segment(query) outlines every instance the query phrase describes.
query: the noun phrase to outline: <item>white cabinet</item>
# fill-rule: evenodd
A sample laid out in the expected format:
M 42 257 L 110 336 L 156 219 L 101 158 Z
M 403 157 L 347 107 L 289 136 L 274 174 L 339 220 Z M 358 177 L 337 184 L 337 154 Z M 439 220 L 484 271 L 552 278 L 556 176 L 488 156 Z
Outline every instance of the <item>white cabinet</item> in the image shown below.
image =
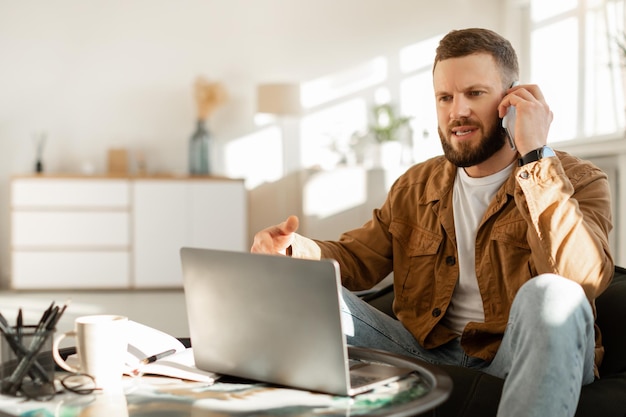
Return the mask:
M 182 280 L 179 251 L 182 246 L 189 246 L 242 251 L 247 250 L 247 204 L 246 191 L 242 182 L 238 181 L 212 180 L 192 180 L 187 181 L 167 180 L 137 180 L 133 182 L 133 205 L 135 213 L 133 225 L 135 244 L 135 264 L 134 287 L 162 287 L 182 285 Z
M 128 181 L 124 179 L 19 178 L 12 181 L 11 186 L 12 207 L 11 212 L 12 286 L 19 289 L 40 288 L 98 288 L 127 286 L 130 278 L 130 190 Z
M 12 182 L 12 205 L 16 208 L 62 208 L 91 209 L 95 208 L 104 209 L 126 209 L 129 204 L 129 181 L 125 179 L 86 177 L 74 178 L 45 177 L 33 177 L 15 178 Z
M 75 247 L 86 248 L 113 247 L 126 248 L 129 244 L 129 214 L 127 210 L 121 211 L 102 211 L 94 208 L 89 211 L 79 211 L 71 209 L 64 211 L 35 211 L 19 210 L 14 212 L 12 218 L 14 235 L 13 246 L 21 248 L 54 247 L 58 248 Z
M 12 287 L 18 289 L 51 288 L 91 288 L 176 287 L 182 285 L 179 251 L 181 246 L 192 246 L 247 251 L 247 194 L 243 181 L 209 177 L 195 178 L 161 177 L 155 178 L 65 177 L 15 177 L 11 183 L 11 215 Z

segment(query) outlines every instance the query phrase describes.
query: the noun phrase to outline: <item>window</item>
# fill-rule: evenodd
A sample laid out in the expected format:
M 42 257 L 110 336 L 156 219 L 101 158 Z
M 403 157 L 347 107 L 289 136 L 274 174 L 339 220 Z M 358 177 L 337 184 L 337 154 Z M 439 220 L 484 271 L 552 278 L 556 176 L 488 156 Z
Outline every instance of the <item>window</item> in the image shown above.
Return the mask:
M 418 162 L 443 153 L 437 130 L 437 120 L 436 107 L 432 81 L 432 68 L 436 49 L 440 39 L 446 34 L 441 34 L 404 48 L 399 52 L 400 71 L 403 77 L 400 83 L 400 108 L 402 114 L 412 117 L 411 126 L 413 130 L 413 150 L 414 160 Z
M 610 135 L 623 130 L 625 123 L 625 109 L 620 55 L 617 41 L 623 39 L 624 19 L 624 0 L 562 0 L 558 1 L 530 0 L 530 32 L 529 36 L 530 66 L 529 82 L 539 84 L 555 116 L 550 131 L 550 141 L 560 141 Z

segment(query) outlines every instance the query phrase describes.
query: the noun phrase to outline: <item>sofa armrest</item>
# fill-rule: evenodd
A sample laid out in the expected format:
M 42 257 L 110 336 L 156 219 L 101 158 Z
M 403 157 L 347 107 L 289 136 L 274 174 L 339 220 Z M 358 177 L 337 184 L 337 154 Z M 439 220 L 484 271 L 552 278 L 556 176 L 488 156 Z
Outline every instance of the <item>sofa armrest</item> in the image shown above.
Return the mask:
M 614 278 L 605 292 L 598 297 L 596 301 L 597 315 L 597 322 L 602 334 L 602 340 L 605 351 L 604 359 L 599 370 L 601 377 L 611 375 L 622 372 L 626 372 L 626 328 L 623 323 L 626 323 L 626 269 L 616 266 Z

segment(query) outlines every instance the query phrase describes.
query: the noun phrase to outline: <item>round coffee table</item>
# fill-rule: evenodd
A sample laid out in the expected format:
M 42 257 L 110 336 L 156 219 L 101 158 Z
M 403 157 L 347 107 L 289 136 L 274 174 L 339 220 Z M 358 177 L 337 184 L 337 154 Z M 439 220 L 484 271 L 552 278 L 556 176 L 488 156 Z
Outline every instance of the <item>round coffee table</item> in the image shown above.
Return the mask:
M 237 416 L 254 414 L 255 416 L 353 416 L 357 415 L 402 417 L 416 415 L 434 408 L 442 403 L 449 397 L 452 387 L 452 380 L 445 372 L 434 366 L 418 360 L 377 350 L 349 346 L 350 357 L 358 360 L 382 363 L 408 368 L 415 371 L 400 380 L 353 397 L 345 397 L 294 389 L 251 381 L 243 381 L 235 378 L 223 377 L 212 385 L 188 382 L 186 386 L 174 385 L 158 385 L 146 384 L 128 392 L 125 397 L 128 404 L 129 416 L 135 415 L 145 417 L 167 415 L 173 417 L 185 417 L 224 416 Z

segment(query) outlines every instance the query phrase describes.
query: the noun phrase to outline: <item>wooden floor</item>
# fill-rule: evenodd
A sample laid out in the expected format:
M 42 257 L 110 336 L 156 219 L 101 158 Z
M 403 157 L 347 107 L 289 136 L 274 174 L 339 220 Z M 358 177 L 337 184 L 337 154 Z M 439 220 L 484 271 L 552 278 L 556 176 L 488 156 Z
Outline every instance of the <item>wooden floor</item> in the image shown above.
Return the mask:
M 70 303 L 57 328 L 57 332 L 64 332 L 72 329 L 74 320 L 78 316 L 94 314 L 118 314 L 127 316 L 133 320 L 161 330 L 176 337 L 189 337 L 183 290 L 175 290 L 71 291 L 43 291 L 39 292 L 7 290 L 0 292 L 0 312 L 13 324 L 18 310 L 22 308 L 24 316 L 24 324 L 36 324 L 44 310 L 54 301 L 58 304 L 64 304 L 69 299 Z

